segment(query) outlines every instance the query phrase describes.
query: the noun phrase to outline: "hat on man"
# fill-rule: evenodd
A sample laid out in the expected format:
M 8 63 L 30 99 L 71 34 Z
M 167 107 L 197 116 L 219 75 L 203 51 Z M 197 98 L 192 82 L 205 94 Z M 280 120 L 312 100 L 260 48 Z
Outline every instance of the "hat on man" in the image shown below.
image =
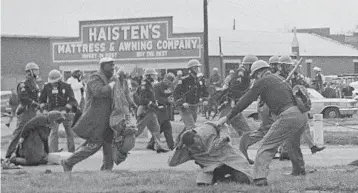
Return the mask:
M 100 59 L 99 64 L 109 63 L 110 62 L 114 62 L 114 59 L 110 57 L 104 57 Z
M 198 67 L 202 66 L 201 65 L 200 63 L 197 59 L 193 59 L 189 61 L 188 64 L 187 68 Z
M 48 81 L 49 83 L 53 83 L 59 81 L 62 77 L 62 76 L 61 72 L 55 69 L 53 71 L 52 69 L 49 73 L 48 77 Z
M 183 75 L 183 72 L 180 70 L 178 70 L 177 73 L 177 75 Z
M 234 72 L 234 70 L 230 70 L 229 73 L 229 74 L 233 74 Z

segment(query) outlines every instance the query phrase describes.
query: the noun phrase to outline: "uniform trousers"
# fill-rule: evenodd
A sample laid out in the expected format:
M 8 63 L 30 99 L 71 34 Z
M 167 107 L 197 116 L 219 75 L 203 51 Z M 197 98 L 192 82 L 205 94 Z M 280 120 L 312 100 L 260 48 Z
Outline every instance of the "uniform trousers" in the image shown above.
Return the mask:
M 160 133 L 164 133 L 164 137 L 165 137 L 168 148 L 172 150 L 174 148 L 174 144 L 172 132 L 172 126 L 169 120 L 166 120 L 159 122 L 160 126 Z M 151 139 L 148 144 L 147 147 L 151 149 L 154 149 L 155 141 L 154 137 L 152 135 Z
M 73 113 L 67 113 L 69 114 L 65 114 L 65 119 L 63 122 L 63 126 L 64 126 L 67 139 L 67 144 L 68 152 L 74 152 L 75 150 L 74 136 L 75 134 L 72 128 L 72 121 L 75 114 Z M 58 124 L 52 124 L 51 127 L 51 131 L 49 137 L 49 149 L 50 153 L 53 152 L 58 152 L 59 146 L 59 138 L 58 134 L 59 126 Z
M 157 147 L 154 148 L 161 148 L 160 141 L 160 128 L 157 117 L 156 113 L 152 111 L 149 111 L 144 114 L 145 115 L 140 116 L 138 120 L 137 121 L 137 126 L 138 132 L 136 133 L 136 137 L 137 137 L 142 134 L 146 126 L 151 133 L 155 140 L 156 144 Z
M 267 178 L 269 170 L 269 166 L 279 146 L 286 142 L 289 150 L 288 152 L 290 159 L 292 163 L 292 174 L 299 174 L 305 170 L 304 166 L 304 162 L 302 154 L 300 147 L 300 139 L 302 134 L 307 126 L 308 122 L 308 118 L 306 114 L 301 113 L 299 109 L 295 106 L 289 108 L 283 112 L 278 116 L 276 120 L 271 126 L 267 133 L 262 140 L 262 146 L 258 149 L 253 170 L 253 179 Z
M 28 121 L 36 116 L 36 112 L 34 108 L 29 108 L 24 111 L 24 112 L 17 116 L 17 119 L 16 128 L 13 133 L 6 153 L 6 158 L 10 158 L 11 154 L 15 152 L 17 145 L 21 135 L 22 130 L 24 126 Z
M 195 124 L 197 119 L 198 110 L 198 106 L 192 105 L 194 106 L 189 106 L 189 108 L 181 108 L 180 110 L 180 114 L 184 123 L 185 127 L 185 129 L 191 129 L 195 128 Z
M 240 113 L 238 114 L 230 120 L 230 124 L 236 131 L 240 136 L 247 132 L 251 131 L 251 130 L 248 124 L 246 119 L 242 113 Z M 230 105 L 227 105 L 220 113 L 220 118 L 225 116 L 229 113 L 232 108 Z

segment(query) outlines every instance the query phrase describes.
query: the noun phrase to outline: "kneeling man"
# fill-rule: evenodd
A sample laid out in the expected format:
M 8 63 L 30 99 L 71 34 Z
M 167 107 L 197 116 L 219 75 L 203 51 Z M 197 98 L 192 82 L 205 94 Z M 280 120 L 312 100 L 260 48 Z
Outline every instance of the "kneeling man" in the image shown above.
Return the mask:
M 228 133 L 224 130 L 228 128 L 224 126 L 216 126 L 214 123 L 208 122 L 199 127 L 185 131 L 179 138 L 180 139 L 173 156 L 169 158 L 169 166 L 176 166 L 193 159 L 203 170 L 198 174 L 196 183 L 199 185 L 210 185 L 220 181 L 233 181 L 245 184 L 251 184 L 252 179 L 248 172 L 249 170 L 249 164 L 239 151 L 230 144 L 230 139 Z

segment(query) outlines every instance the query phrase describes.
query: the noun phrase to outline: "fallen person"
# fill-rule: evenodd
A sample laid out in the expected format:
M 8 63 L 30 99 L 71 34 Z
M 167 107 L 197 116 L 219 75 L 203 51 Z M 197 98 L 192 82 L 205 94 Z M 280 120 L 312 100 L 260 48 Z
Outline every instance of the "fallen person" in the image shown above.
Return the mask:
M 227 127 L 223 126 L 217 127 L 214 123 L 208 122 L 199 127 L 185 131 L 179 138 L 179 142 L 172 157 L 170 157 L 168 161 L 169 165 L 173 167 L 192 160 L 202 168 L 202 171 L 198 174 L 196 182 L 199 185 L 211 185 L 223 181 L 232 181 L 243 184 L 249 184 L 253 181 L 249 173 L 249 165 L 246 159 L 241 154 L 241 153 L 230 144 L 230 139 L 228 133 L 224 131 Z
M 32 166 L 44 164 L 47 164 L 49 151 L 48 139 L 51 129 L 51 125 L 60 124 L 64 121 L 65 117 L 58 111 L 51 111 L 47 114 L 41 114 L 29 120 L 24 126 L 20 135 L 20 138 L 16 150 L 15 155 L 10 158 L 10 163 L 17 165 Z

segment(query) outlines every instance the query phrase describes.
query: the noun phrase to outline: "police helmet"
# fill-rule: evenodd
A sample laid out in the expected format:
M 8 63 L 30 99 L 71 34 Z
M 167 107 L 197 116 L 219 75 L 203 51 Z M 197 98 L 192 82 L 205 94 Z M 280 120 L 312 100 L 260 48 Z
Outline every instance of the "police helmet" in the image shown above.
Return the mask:
M 202 66 L 201 65 L 199 61 L 200 60 L 194 59 L 193 59 L 189 61 L 187 65 L 187 68 L 198 67 Z
M 294 62 L 291 57 L 287 55 L 284 55 L 280 57 L 278 63 L 281 64 L 289 64 L 293 65 L 294 63 Z
M 269 68 L 271 67 L 267 62 L 262 60 L 257 60 L 259 61 L 254 62 L 251 67 L 251 76 L 252 76 L 259 70 L 265 68 Z
M 154 70 L 156 69 L 145 69 L 144 74 L 145 75 L 157 75 L 158 73 Z
M 243 64 L 244 65 L 249 64 L 247 65 L 251 65 L 255 62 L 259 60 L 258 59 L 256 56 L 252 55 L 246 55 L 243 59 L 242 65 Z
M 49 73 L 48 77 L 48 81 L 49 83 L 53 83 L 59 81 L 62 77 L 61 72 L 55 69 L 53 71 L 52 69 Z
M 279 58 L 281 57 L 277 56 L 273 56 L 269 58 L 269 64 L 275 64 L 279 63 Z
M 25 71 L 32 70 L 39 70 L 39 67 L 36 63 L 32 62 L 30 63 L 28 63 L 25 68 Z

